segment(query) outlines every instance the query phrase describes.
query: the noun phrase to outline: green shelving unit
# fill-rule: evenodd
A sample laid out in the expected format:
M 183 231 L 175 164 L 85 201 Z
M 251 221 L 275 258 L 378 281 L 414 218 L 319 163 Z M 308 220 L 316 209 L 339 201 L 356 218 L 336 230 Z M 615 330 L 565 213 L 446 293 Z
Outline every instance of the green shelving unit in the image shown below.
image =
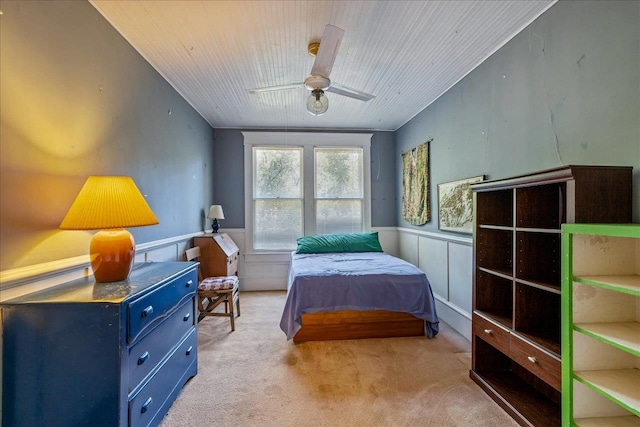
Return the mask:
M 640 224 L 562 224 L 562 345 L 562 426 L 596 427 L 640 426 Z

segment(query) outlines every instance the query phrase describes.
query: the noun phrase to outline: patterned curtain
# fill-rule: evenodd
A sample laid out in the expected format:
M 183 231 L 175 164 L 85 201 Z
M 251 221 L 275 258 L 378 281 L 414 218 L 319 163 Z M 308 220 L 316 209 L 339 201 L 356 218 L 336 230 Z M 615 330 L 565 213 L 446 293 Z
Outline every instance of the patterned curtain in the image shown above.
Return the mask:
M 430 221 L 430 201 L 429 178 L 429 142 L 427 142 L 403 154 L 403 184 L 402 201 L 402 218 L 413 225 L 422 225 Z

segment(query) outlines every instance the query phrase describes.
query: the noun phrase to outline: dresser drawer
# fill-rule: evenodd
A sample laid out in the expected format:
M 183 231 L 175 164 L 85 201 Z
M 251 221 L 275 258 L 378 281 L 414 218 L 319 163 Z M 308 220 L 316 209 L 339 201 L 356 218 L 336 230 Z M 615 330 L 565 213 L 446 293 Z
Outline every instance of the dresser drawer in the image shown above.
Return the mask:
M 181 380 L 190 369 L 191 364 L 197 364 L 197 334 L 195 326 L 189 335 L 159 370 L 129 402 L 129 426 L 148 426 L 155 420 L 156 424 L 161 419 L 168 406 L 166 405 L 168 397 L 172 395 L 177 387 L 182 388 Z M 191 372 L 195 375 L 195 369 Z M 163 413 L 159 414 L 162 409 Z
M 510 340 L 509 336 L 510 334 L 508 330 L 503 327 L 480 316 L 474 313 L 472 319 L 472 324 L 473 334 L 482 339 L 505 354 L 509 354 L 509 344 Z
M 561 392 L 561 362 L 557 359 L 513 334 L 511 334 L 510 349 L 510 355 L 513 360 L 540 378 L 555 389 Z
M 181 339 L 195 325 L 195 298 L 191 297 L 191 299 L 181 306 L 155 329 L 144 337 L 137 343 L 129 349 L 128 368 L 128 392 L 133 391 L 139 384 L 165 357 Z
M 128 314 L 127 343 L 133 343 L 139 336 L 148 331 L 156 324 L 163 320 L 166 315 L 171 312 L 184 303 L 189 294 L 194 294 L 197 287 L 197 280 L 196 269 L 169 281 L 154 291 L 132 302 L 128 306 Z

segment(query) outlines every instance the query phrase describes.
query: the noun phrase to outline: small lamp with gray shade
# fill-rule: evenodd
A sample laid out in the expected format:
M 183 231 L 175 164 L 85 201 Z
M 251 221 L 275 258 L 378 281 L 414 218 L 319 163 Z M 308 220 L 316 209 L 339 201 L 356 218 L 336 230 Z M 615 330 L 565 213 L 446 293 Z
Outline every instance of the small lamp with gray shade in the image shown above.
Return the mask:
M 213 220 L 212 225 L 213 233 L 217 233 L 219 229 L 219 226 L 218 219 L 225 219 L 222 207 L 221 205 L 211 205 L 210 210 L 209 208 L 208 218 Z

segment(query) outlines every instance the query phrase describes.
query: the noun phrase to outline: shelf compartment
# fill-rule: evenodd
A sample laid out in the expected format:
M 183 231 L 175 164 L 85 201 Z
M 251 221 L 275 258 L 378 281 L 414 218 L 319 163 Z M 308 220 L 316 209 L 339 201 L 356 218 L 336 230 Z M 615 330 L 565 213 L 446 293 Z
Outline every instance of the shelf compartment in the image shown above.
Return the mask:
M 566 194 L 566 183 L 553 183 L 553 184 L 516 188 L 516 227 L 534 228 L 559 229 L 562 223 L 566 222 L 566 207 L 564 203 L 564 198 Z
M 493 229 L 478 229 L 476 237 L 476 260 L 477 266 L 513 274 L 513 231 Z
M 640 423 L 640 418 L 639 418 L 598 392 L 578 381 L 574 379 L 572 381 L 574 396 L 576 402 L 574 410 L 574 425 L 581 427 L 604 427 L 619 426 L 623 427 L 632 426 L 637 427 Z
M 574 371 L 592 371 L 615 370 L 639 369 L 638 358 L 628 352 L 606 343 L 590 336 L 574 330 L 571 335 L 573 339 L 573 347 L 572 362 Z
M 638 358 L 628 352 L 575 330 L 572 332 L 573 350 L 572 355 L 573 378 L 632 413 L 640 416 L 640 372 L 638 362 Z M 574 417 L 584 417 L 586 412 L 592 416 L 611 415 L 604 413 L 597 414 L 590 413 L 589 394 L 585 397 L 579 394 L 574 394 Z
M 472 375 L 472 379 L 477 383 L 504 409 L 522 425 L 530 425 L 552 427 L 561 425 L 560 414 L 560 405 L 556 404 L 548 399 L 526 382 L 510 371 L 500 371 L 478 374 Z
M 522 425 L 549 426 L 560 426 L 560 393 L 535 377 L 508 357 L 481 339 L 474 336 L 475 345 L 474 360 L 474 370 L 470 372 L 470 377 L 487 392 L 489 396 L 493 399 Z
M 476 220 L 477 224 L 500 226 L 513 227 L 513 190 L 509 189 L 507 190 L 484 192 L 476 192 L 477 199 L 476 208 Z
M 523 280 L 533 282 L 542 286 L 552 287 L 558 289 L 560 288 L 561 274 L 560 255 L 561 249 L 561 238 L 560 234 L 538 233 L 519 231 L 516 235 L 516 277 Z
M 476 310 L 482 312 L 483 315 L 509 328 L 513 328 L 513 281 L 479 270 L 476 273 L 475 304 Z
M 561 332 L 560 327 L 561 305 L 560 295 L 526 285 L 516 283 L 515 307 L 514 322 L 516 331 L 556 355 L 560 355 L 560 336 Z M 544 312 L 544 316 L 539 315 Z
M 632 282 L 632 288 L 640 293 L 637 283 L 632 277 L 640 274 L 640 240 L 636 238 L 582 234 L 572 234 L 572 275 L 576 277 L 595 276 L 611 276 L 614 285 L 617 280 L 613 276 L 631 276 Z M 618 228 L 623 230 L 630 227 L 619 226 Z M 603 278 L 602 283 L 606 284 L 608 279 Z
M 618 370 L 578 371 L 574 372 L 574 378 L 582 383 L 615 402 L 636 416 L 640 416 L 640 370 L 636 369 L 622 369 Z
M 640 321 L 640 296 L 635 296 L 601 287 L 589 285 L 577 282 L 573 282 L 572 291 L 572 319 L 574 324 L 591 323 L 624 323 Z
M 619 323 L 580 323 L 574 325 L 574 330 L 593 338 L 614 346 L 619 349 L 627 352 L 637 357 L 640 357 L 640 322 L 621 322 Z

